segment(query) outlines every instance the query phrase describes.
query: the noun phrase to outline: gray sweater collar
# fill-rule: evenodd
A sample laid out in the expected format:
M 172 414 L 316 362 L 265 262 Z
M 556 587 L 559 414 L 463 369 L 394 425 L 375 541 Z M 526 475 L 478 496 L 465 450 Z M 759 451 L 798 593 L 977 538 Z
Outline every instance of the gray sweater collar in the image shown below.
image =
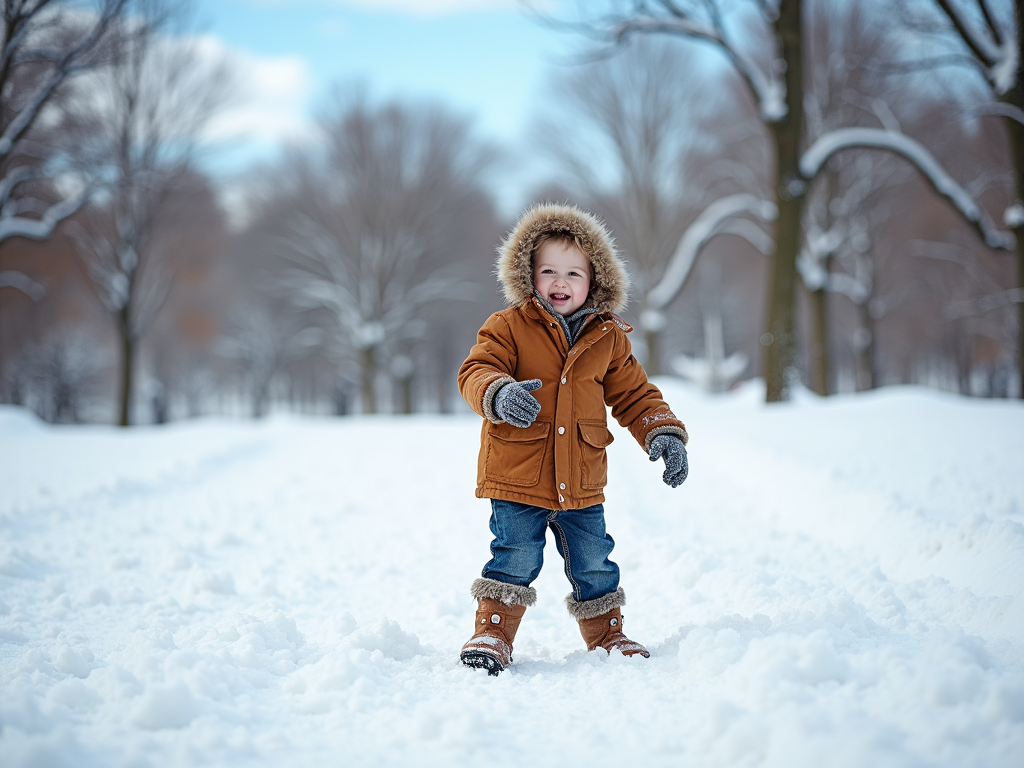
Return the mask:
M 595 308 L 580 309 L 568 317 L 565 317 L 556 311 L 549 302 L 546 301 L 540 293 L 535 290 L 534 294 L 543 307 L 558 321 L 565 335 L 570 348 L 575 343 L 587 317 L 592 314 L 597 314 L 600 310 Z

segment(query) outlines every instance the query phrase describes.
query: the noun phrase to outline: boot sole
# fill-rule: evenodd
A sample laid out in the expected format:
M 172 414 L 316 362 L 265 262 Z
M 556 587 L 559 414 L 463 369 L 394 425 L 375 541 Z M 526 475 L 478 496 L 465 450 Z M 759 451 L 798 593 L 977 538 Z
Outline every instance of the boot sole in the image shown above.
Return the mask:
M 476 668 L 482 668 L 488 671 L 489 676 L 496 676 L 506 668 L 494 657 L 479 651 L 466 651 L 461 654 L 460 658 L 463 664 L 469 667 Z

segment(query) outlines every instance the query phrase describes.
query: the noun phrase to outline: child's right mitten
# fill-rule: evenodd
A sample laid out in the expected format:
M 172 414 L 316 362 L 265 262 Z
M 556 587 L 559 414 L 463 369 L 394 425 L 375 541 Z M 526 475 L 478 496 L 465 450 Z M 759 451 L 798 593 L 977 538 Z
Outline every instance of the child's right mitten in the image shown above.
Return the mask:
M 524 428 L 529 426 L 533 423 L 541 409 L 539 402 L 529 393 L 542 387 L 542 381 L 537 378 L 523 382 L 512 382 L 501 387 L 494 397 L 493 405 L 495 413 L 502 419 L 513 426 Z

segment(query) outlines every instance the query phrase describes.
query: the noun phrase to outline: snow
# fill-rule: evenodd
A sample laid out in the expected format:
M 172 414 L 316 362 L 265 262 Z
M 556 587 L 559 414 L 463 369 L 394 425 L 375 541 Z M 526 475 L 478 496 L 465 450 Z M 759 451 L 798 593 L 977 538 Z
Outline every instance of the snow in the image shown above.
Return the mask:
M 763 90 L 758 92 L 759 100 L 759 107 L 762 119 L 766 123 L 772 123 L 781 122 L 788 113 L 788 107 L 786 103 L 786 89 L 784 80 L 778 76 L 772 76 L 763 83 Z
M 650 660 L 586 652 L 561 600 L 568 590 L 554 546 L 516 640 L 514 666 L 496 679 L 458 664 L 457 651 L 470 633 L 474 608 L 467 589 L 488 556 L 487 503 L 472 497 L 480 421 L 472 415 L 325 419 L 275 417 L 255 423 L 206 420 L 161 428 L 51 427 L 8 405 L 0 414 L 0 766 L 31 766 L 524 765 L 1017 766 L 1024 751 L 1024 411 L 1019 402 L 971 400 L 909 387 L 820 400 L 804 392 L 790 404 L 766 406 L 758 384 L 713 398 L 671 379 L 658 381 L 690 432 L 690 480 L 674 491 L 626 433 L 613 424 L 607 516 L 628 597 L 626 631 L 651 649 Z
M 1011 229 L 1015 229 L 1024 225 L 1024 206 L 1020 201 L 1016 201 L 1006 209 L 1004 213 L 1003 219 L 1005 226 Z
M 1019 65 L 1018 52 L 1018 42 L 1014 36 L 1008 36 L 998 48 L 998 55 L 995 59 L 995 63 L 989 71 L 989 78 L 997 95 L 1003 96 L 1015 87 Z

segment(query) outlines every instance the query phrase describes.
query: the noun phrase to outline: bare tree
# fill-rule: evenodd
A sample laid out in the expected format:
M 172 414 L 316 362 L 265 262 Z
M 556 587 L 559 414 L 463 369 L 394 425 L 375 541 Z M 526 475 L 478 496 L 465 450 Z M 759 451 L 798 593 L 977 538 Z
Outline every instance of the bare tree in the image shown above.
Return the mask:
M 804 241 L 796 267 L 810 295 L 809 383 L 813 390 L 825 396 L 833 391 L 833 338 L 829 295 L 842 295 L 859 307 L 862 323 L 849 334 L 861 357 L 855 378 L 864 389 L 874 386 L 874 318 L 870 316 L 872 300 L 877 294 L 875 254 L 885 250 L 877 241 L 879 231 L 904 211 L 908 202 L 896 193 L 912 175 L 906 164 L 892 163 L 886 155 L 866 150 L 855 150 L 832 157 L 811 184 L 804 222 Z M 863 6 L 824 1 L 815 7 L 809 37 L 810 57 L 815 63 L 808 75 L 806 114 L 808 136 L 815 137 L 846 126 L 879 122 L 887 128 L 900 133 L 900 123 L 881 96 L 895 91 L 910 94 L 907 82 L 897 82 L 890 72 L 878 72 L 876 62 L 894 58 L 894 45 L 879 19 Z M 917 104 L 919 99 L 907 98 L 902 101 Z
M 264 416 L 269 406 L 275 379 L 281 372 L 286 362 L 303 354 L 321 341 L 318 329 L 310 327 L 300 330 L 294 316 L 279 312 L 271 314 L 266 307 L 252 305 L 236 309 L 227 333 L 218 341 L 217 350 L 220 355 L 235 362 L 239 367 L 245 389 L 251 400 L 251 415 L 256 418 Z
M 44 420 L 54 423 L 79 423 L 84 417 L 86 408 L 93 396 L 101 373 L 105 367 L 105 361 L 97 354 L 93 343 L 78 332 L 66 328 L 53 333 L 41 343 L 30 345 L 23 349 L 7 375 L 25 393 L 25 403 L 34 409 Z
M 0 6 L 0 243 L 17 236 L 41 241 L 50 237 L 59 223 L 79 209 L 88 195 L 88 187 L 81 183 L 76 191 L 62 197 L 56 190 L 53 177 L 61 171 L 57 159 L 61 154 L 55 130 L 42 128 L 41 116 L 64 97 L 69 86 L 84 73 L 102 65 L 112 32 L 128 0 L 102 0 L 94 6 L 57 0 L 4 0 Z M 20 290 L 36 300 L 43 296 L 43 286 L 20 271 L 0 271 L 0 286 Z
M 373 105 L 363 91 L 338 92 L 320 120 L 326 144 L 324 155 L 293 160 L 292 187 L 269 204 L 280 216 L 276 250 L 292 267 L 286 273 L 286 290 L 296 308 L 324 313 L 334 325 L 328 337 L 337 341 L 336 357 L 354 363 L 360 371 L 363 411 L 371 413 L 378 411 L 377 381 L 389 368 L 399 381 L 408 381 L 412 374 L 404 361 L 391 369 L 389 357 L 426 338 L 425 309 L 432 304 L 470 298 L 476 286 L 463 279 L 457 263 L 465 257 L 466 221 L 490 201 L 482 186 L 482 175 L 493 162 L 493 152 L 473 138 L 469 123 L 435 106 Z
M 173 13 L 160 2 L 144 5 L 144 15 L 132 19 L 133 28 L 113 53 L 110 66 L 86 96 L 98 106 L 84 139 L 105 180 L 102 192 L 88 210 L 89 227 L 76 229 L 75 238 L 99 299 L 115 321 L 119 339 L 118 424 L 127 427 L 131 422 L 137 345 L 166 300 L 174 278 L 173 261 L 164 236 L 174 225 L 175 198 L 182 199 L 197 182 L 195 161 L 200 135 L 226 98 L 230 84 L 223 66 L 203 60 L 192 42 L 170 36 Z
M 978 111 L 980 116 L 994 116 L 1003 122 L 1007 138 L 1007 146 L 1012 173 L 1010 181 L 1010 204 L 1004 214 L 1004 223 L 1016 236 L 1016 292 L 1000 294 L 1002 301 L 1017 305 L 1017 375 L 1020 382 L 1018 396 L 1024 398 L 1024 80 L 1021 69 L 1024 64 L 1024 4 L 1019 0 L 1011 2 L 993 2 L 989 0 L 902 0 L 903 18 L 908 28 L 918 33 L 925 44 L 916 47 L 920 55 L 903 55 L 897 65 L 908 69 L 933 71 L 940 68 L 953 67 L 964 68 L 973 75 L 971 83 L 982 91 L 984 103 Z
M 535 130 L 540 145 L 556 160 L 560 173 L 559 184 L 606 218 L 628 260 L 640 306 L 637 311 L 646 347 L 645 367 L 651 375 L 661 374 L 664 307 L 648 306 L 647 293 L 657 284 L 700 199 L 691 183 L 696 173 L 696 157 L 716 150 L 712 132 L 702 128 L 714 99 L 699 71 L 693 54 L 664 42 L 628 41 L 620 56 L 602 58 L 573 69 L 556 81 L 549 99 Z
M 805 90 L 804 0 L 752 0 L 742 3 L 729 3 L 724 0 L 620 0 L 605 11 L 582 10 L 584 29 L 615 45 L 637 34 L 664 34 L 705 42 L 723 54 L 758 106 L 764 124 L 770 135 L 776 206 L 775 239 L 768 289 L 768 316 L 761 342 L 765 352 L 764 366 L 768 402 L 788 399 L 789 387 L 796 374 L 795 304 L 797 281 L 797 258 L 803 245 L 803 217 L 809 185 L 832 155 L 854 148 L 873 148 L 895 153 L 910 161 L 939 193 L 972 225 L 989 247 L 1009 248 L 1013 240 L 997 230 L 988 216 L 967 191 L 949 175 L 922 144 L 901 133 L 885 128 L 844 127 L 831 130 L 806 147 Z M 736 31 L 741 24 L 748 27 L 742 35 Z
M 969 243 L 953 241 L 949 242 L 917 242 L 917 255 L 949 265 L 948 269 L 932 269 L 925 272 L 932 293 L 940 298 L 942 308 L 941 319 L 947 326 L 947 355 L 953 367 L 957 389 L 963 394 L 983 394 L 989 396 L 1007 396 L 1008 383 L 1003 375 L 1006 371 L 998 359 L 985 360 L 983 367 L 987 379 L 981 392 L 976 392 L 972 384 L 972 376 L 975 372 L 976 339 L 988 341 L 998 349 L 1012 349 L 1012 324 L 1008 322 L 1013 304 L 1009 299 L 1017 289 L 1007 290 L 1001 286 Z

